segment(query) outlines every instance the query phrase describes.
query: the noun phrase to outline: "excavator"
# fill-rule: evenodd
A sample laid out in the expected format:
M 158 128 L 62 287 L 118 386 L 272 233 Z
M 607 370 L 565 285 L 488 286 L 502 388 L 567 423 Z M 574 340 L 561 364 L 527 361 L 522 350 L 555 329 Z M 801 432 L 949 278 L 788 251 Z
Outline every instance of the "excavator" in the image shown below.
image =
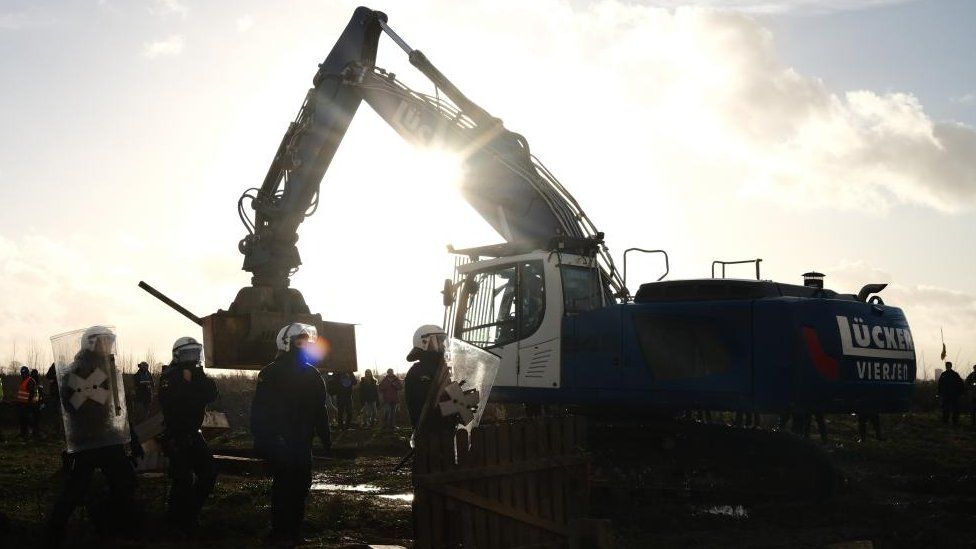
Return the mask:
M 915 380 L 916 362 L 912 333 L 902 310 L 885 304 L 879 294 L 886 285 L 869 283 L 855 293 L 841 293 L 823 287 L 823 275 L 808 272 L 803 285 L 762 280 L 757 259 L 755 280 L 724 277 L 726 262 L 713 263 L 712 279 L 656 280 L 628 289 L 626 261 L 629 253 L 661 253 L 667 266 L 666 251 L 630 248 L 623 255 L 623 271 L 617 268 L 601 233 L 573 197 L 531 151 L 528 141 L 467 97 L 419 51 L 410 47 L 389 25 L 385 13 L 358 7 L 331 51 L 321 63 L 295 120 L 288 126 L 262 184 L 243 193 L 237 207 L 247 233 L 240 242 L 244 270 L 252 274 L 251 285 L 240 290 L 229 309 L 201 318 L 166 300 L 203 327 L 207 367 L 257 369 L 274 357 L 273 336 L 281 326 L 294 321 L 315 324 L 332 348 L 326 368 L 356 370 L 355 327 L 313 315 L 300 292 L 290 286 L 290 276 L 301 266 L 297 230 L 321 200 L 320 183 L 361 103 L 365 102 L 403 138 L 416 146 L 447 149 L 461 157 L 465 169 L 459 193 L 504 241 L 492 246 L 448 250 L 457 256 L 455 274 L 443 283 L 444 327 L 449 335 L 499 356 L 500 364 L 491 395 L 493 402 L 569 406 L 594 413 L 620 409 L 631 415 L 706 409 L 770 414 L 807 413 L 872 413 L 906 411 Z M 409 62 L 434 85 L 434 95 L 417 92 L 375 64 L 379 40 L 384 33 L 408 55 Z

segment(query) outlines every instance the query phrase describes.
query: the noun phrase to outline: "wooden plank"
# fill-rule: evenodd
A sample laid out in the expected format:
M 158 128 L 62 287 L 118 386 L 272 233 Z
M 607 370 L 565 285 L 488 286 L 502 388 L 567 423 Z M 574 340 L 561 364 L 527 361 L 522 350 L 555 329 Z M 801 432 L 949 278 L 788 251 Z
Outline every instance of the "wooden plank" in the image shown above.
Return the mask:
M 567 523 L 565 512 L 565 485 L 563 481 L 566 474 L 564 471 L 558 470 L 552 472 L 552 502 L 553 520 L 560 523 Z M 565 451 L 563 444 L 563 427 L 564 421 L 560 418 L 556 418 L 550 423 L 549 433 L 550 443 L 549 448 L 551 456 L 562 456 Z
M 461 507 L 461 526 L 460 524 L 462 547 L 477 547 L 477 543 L 475 535 L 474 526 L 473 510 L 472 505 L 464 504 Z M 469 443 L 468 432 L 464 430 L 459 430 L 456 434 L 456 442 L 458 462 L 457 471 L 464 471 L 470 470 L 471 466 L 471 460 L 469 454 Z
M 483 428 L 480 427 L 473 430 L 472 437 L 471 455 L 473 459 L 472 463 L 473 467 L 479 470 L 484 467 L 484 437 L 485 433 Z M 474 528 L 477 546 L 475 547 L 488 547 L 487 515 L 483 509 L 479 508 L 474 510 L 473 516 L 474 520 Z M 468 482 L 468 492 L 482 496 L 483 479 L 476 479 Z
M 484 438 L 485 444 L 484 463 L 485 469 L 498 466 L 498 456 L 499 432 L 496 424 L 487 425 Z M 491 513 L 488 517 L 488 528 L 489 534 L 488 547 L 503 547 L 503 541 L 501 535 L 501 519 L 497 514 Z M 485 481 L 486 492 L 482 495 L 496 502 L 500 501 L 500 494 L 499 487 L 500 483 L 498 478 L 485 477 Z
M 539 490 L 538 481 L 540 473 L 537 471 L 523 474 L 525 480 L 526 492 L 526 512 L 531 515 L 536 517 L 540 517 L 539 506 Z M 525 424 L 524 440 L 525 460 L 535 460 L 538 456 L 537 437 L 540 423 L 539 420 L 531 420 Z M 541 542 L 541 532 L 537 529 L 532 529 L 528 531 L 528 539 L 530 543 L 537 544 Z
M 535 475 L 538 480 L 539 506 L 539 513 L 542 518 L 553 519 L 552 506 L 552 478 L 555 473 L 550 470 L 542 470 Z M 548 428 L 553 419 L 545 417 L 538 423 L 536 437 L 537 450 L 536 452 L 538 457 L 543 459 L 547 458 L 551 455 L 549 449 L 549 432 Z
M 570 536 L 570 531 L 568 527 L 512 508 L 476 494 L 450 485 L 437 485 L 431 490 L 453 499 L 469 503 L 474 506 L 511 518 L 520 523 L 536 529 L 540 529 L 563 536 Z
M 524 421 L 517 421 L 512 423 L 511 428 L 511 459 L 514 464 L 523 461 L 525 457 L 524 430 Z M 512 487 L 513 491 L 512 500 L 512 506 L 513 510 L 520 513 L 524 513 L 526 506 L 526 493 L 524 475 L 518 474 L 512 474 Z M 517 545 L 525 545 L 528 541 L 525 530 L 520 524 L 515 524 L 512 529 L 515 538 L 514 543 Z
M 575 497 L 577 504 L 577 517 L 585 517 L 589 516 L 589 499 L 588 495 L 589 489 L 589 472 L 588 467 L 582 467 L 577 469 L 575 492 Z M 576 446 L 576 451 L 582 453 L 587 446 L 588 436 L 586 418 L 582 416 L 573 416 L 575 420 L 574 426 L 575 430 Z
M 461 529 L 461 509 L 462 505 L 449 498 L 444 499 L 444 515 L 443 519 L 444 545 L 454 546 L 460 543 L 462 538 Z M 442 469 L 445 473 L 457 470 L 455 442 L 457 434 L 457 430 L 449 432 L 444 432 L 438 439 L 440 444 L 439 451 Z
M 577 481 L 575 475 L 569 474 L 564 477 L 564 504 L 567 522 L 571 522 L 580 517 L 578 508 Z M 579 447 L 577 438 L 576 419 L 572 416 L 566 416 L 563 420 L 563 438 L 564 452 L 571 455 L 577 454 Z
M 501 468 L 511 464 L 511 425 L 508 421 L 498 424 L 498 467 Z M 500 477 L 499 486 L 499 502 L 503 505 L 511 505 L 513 500 L 512 479 L 509 474 Z M 512 547 L 515 540 L 511 520 L 501 520 L 502 534 L 502 547 Z

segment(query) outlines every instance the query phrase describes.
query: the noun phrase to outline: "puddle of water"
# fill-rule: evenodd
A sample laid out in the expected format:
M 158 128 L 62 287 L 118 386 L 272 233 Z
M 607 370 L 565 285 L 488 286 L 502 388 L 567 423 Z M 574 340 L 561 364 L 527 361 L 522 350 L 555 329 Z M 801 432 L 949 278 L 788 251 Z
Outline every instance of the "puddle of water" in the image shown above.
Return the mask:
M 366 493 L 376 493 L 381 491 L 381 488 L 377 486 L 368 484 L 350 485 L 323 483 L 317 482 L 319 483 L 312 483 L 311 490 L 334 491 Z
M 725 516 L 735 518 L 749 518 L 749 512 L 741 505 L 718 505 L 707 507 L 702 509 L 702 513 L 717 516 Z
M 348 492 L 364 494 L 374 494 L 379 498 L 393 501 L 399 503 L 411 503 L 414 498 L 413 493 L 387 494 L 378 494 L 383 488 L 369 484 L 364 484 L 352 485 L 317 482 L 312 484 L 311 489 L 319 491 L 329 491 Z
M 411 493 L 404 493 L 402 494 L 386 494 L 378 495 L 379 498 L 387 499 L 396 501 L 401 502 L 411 503 L 414 499 L 414 495 Z

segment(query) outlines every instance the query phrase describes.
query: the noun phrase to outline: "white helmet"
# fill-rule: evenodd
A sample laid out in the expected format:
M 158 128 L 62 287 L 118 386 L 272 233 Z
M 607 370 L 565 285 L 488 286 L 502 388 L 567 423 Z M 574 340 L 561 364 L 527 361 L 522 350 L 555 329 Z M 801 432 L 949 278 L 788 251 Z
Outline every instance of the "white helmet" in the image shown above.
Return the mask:
M 96 325 L 85 330 L 81 338 L 81 350 L 94 351 L 100 338 L 104 338 L 103 340 L 107 348 L 107 354 L 114 354 L 114 345 L 116 337 L 113 329 L 109 327 L 100 325 Z
M 295 338 L 305 334 L 311 341 L 317 338 L 317 329 L 311 325 L 300 323 L 292 323 L 282 328 L 277 335 L 276 342 L 277 347 L 280 351 L 287 352 L 291 349 L 292 344 Z
M 203 347 L 198 341 L 191 337 L 181 337 L 174 342 L 172 349 L 172 359 L 174 363 L 195 363 L 200 362 L 202 354 Z
M 443 343 L 447 336 L 446 332 L 440 327 L 436 325 L 423 325 L 415 331 L 413 338 L 413 347 L 426 351 L 430 346 L 431 336 L 435 336 L 439 343 L 443 344 Z M 440 348 L 444 348 L 442 344 Z

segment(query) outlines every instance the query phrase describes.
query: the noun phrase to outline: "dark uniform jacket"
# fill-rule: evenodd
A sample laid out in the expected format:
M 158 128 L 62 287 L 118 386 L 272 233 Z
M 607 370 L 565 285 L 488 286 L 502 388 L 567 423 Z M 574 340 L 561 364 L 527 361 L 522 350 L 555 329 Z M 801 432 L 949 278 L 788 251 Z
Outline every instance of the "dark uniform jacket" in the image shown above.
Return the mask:
M 296 350 L 280 355 L 260 372 L 251 410 L 251 427 L 255 449 L 260 455 L 267 457 L 278 451 L 310 453 L 314 437 L 318 435 L 325 449 L 331 449 L 331 441 L 326 403 L 326 388 L 321 376 L 313 366 L 300 361 Z
M 974 371 L 968 375 L 965 381 L 965 386 L 967 390 L 973 391 L 972 398 L 976 399 L 976 371 Z
M 440 352 L 432 351 L 424 351 L 414 347 L 407 356 L 407 361 L 416 361 L 409 370 L 405 378 L 405 398 L 412 425 L 416 427 L 421 415 L 424 404 L 427 398 L 429 387 L 435 381 L 443 356 Z
M 952 370 L 947 370 L 941 374 L 938 383 L 938 393 L 941 398 L 948 400 L 956 400 L 961 396 L 964 390 L 965 386 L 962 379 L 956 371 Z
M 174 435 L 196 433 L 202 425 L 207 405 L 215 401 L 219 396 L 215 381 L 205 374 L 201 367 L 191 367 L 192 375 L 190 382 L 185 381 L 183 377 L 184 366 L 180 364 L 172 364 L 161 377 L 158 396 L 166 427 L 167 433 Z

